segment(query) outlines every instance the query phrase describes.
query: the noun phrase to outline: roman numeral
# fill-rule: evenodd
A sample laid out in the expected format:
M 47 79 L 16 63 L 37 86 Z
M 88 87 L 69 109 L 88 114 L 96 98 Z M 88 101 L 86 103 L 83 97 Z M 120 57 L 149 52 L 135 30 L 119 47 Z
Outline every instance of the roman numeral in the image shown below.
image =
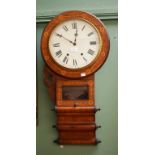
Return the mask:
M 77 23 L 73 22 L 75 23 L 72 23 L 72 27 L 73 29 L 77 29 Z
M 90 45 L 96 45 L 96 41 L 90 41 Z
M 59 47 L 60 45 L 60 43 L 56 43 L 52 45 L 55 47 Z
M 83 58 L 87 64 L 87 60 L 84 56 Z
M 89 49 L 88 52 L 91 56 L 92 55 L 95 53 L 93 50 Z
M 56 35 L 57 36 L 61 38 L 63 36 L 57 33 L 55 33 Z
M 58 51 L 54 54 L 58 57 L 60 57 L 62 55 L 62 51 L 60 50 Z
M 88 34 L 89 37 L 95 33 L 91 32 Z
M 68 29 L 64 24 L 63 29 L 66 31 L 68 31 Z
M 85 24 L 82 29 L 82 32 L 84 30 L 85 26 Z
M 77 60 L 75 59 L 73 59 L 73 66 L 77 66 Z
M 68 59 L 66 55 L 63 60 L 63 62 L 67 64 L 68 63 Z

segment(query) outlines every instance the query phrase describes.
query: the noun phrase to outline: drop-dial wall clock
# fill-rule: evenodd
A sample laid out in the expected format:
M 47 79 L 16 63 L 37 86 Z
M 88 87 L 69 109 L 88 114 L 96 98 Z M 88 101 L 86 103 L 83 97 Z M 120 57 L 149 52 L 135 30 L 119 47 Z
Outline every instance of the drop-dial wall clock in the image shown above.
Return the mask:
M 68 11 L 60 14 L 50 21 L 43 31 L 41 43 L 42 56 L 45 61 L 45 68 L 44 72 L 45 78 L 45 83 L 49 90 L 50 95 L 55 104 L 55 109 L 57 116 L 57 122 L 55 126 L 58 131 L 58 138 L 55 142 L 62 144 L 96 144 L 99 142 L 96 138 L 96 134 L 95 133 L 96 129 L 100 127 L 95 122 L 95 112 L 99 110 L 95 105 L 94 86 L 94 74 L 104 63 L 108 55 L 110 45 L 108 37 L 107 32 L 102 22 L 94 16 L 88 13 L 80 11 Z

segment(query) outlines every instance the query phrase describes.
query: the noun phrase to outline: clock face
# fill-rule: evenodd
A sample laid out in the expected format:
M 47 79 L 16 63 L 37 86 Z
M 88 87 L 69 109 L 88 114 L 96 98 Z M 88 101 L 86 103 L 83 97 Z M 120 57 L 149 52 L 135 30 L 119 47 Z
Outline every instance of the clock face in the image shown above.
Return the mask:
M 63 22 L 56 26 L 50 35 L 49 40 L 49 51 L 54 61 L 60 65 L 69 69 L 78 69 L 83 68 L 91 64 L 97 57 L 100 52 L 100 50 L 102 43 L 100 38 L 101 38 L 98 32 L 94 26 L 88 22 L 84 20 L 80 19 L 73 19 Z

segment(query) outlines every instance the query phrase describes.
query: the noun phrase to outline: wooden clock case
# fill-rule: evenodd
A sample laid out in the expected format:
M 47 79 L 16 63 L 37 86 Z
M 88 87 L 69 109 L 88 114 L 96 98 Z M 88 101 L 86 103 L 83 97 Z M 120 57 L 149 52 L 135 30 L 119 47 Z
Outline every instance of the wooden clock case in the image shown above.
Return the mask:
M 106 30 L 101 21 L 94 16 L 88 13 L 80 11 L 68 11 L 64 12 L 57 16 L 46 26 L 42 35 L 41 45 L 42 55 L 45 61 L 44 76 L 44 80 L 45 84 L 48 88 L 51 98 L 55 103 L 55 107 L 53 110 L 57 113 L 57 118 L 56 125 L 52 126 L 58 130 L 58 139 L 54 141 L 60 144 L 97 144 L 102 141 L 97 140 L 95 132 L 97 128 L 102 127 L 95 124 L 95 113 L 100 110 L 95 107 L 94 84 L 94 74 L 105 62 L 109 52 L 109 39 Z M 79 69 L 69 69 L 61 66 L 54 61 L 51 56 L 49 50 L 48 44 L 50 35 L 53 30 L 56 26 L 64 21 L 68 20 L 70 19 L 82 19 L 87 21 L 91 23 L 98 31 L 101 37 L 103 44 L 102 44 L 100 53 L 97 57 L 95 61 L 94 61 L 89 65 L 83 68 Z

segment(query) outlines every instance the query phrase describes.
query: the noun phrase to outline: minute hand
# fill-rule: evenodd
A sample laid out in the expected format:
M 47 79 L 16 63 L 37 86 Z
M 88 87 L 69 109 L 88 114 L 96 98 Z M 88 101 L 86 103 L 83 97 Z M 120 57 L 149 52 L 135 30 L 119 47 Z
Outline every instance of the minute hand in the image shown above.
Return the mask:
M 78 30 L 76 28 L 76 34 L 75 32 L 74 36 L 75 34 L 74 45 L 76 45 L 76 41 L 78 34 Z
M 58 36 L 63 38 L 73 44 L 75 44 L 73 42 L 60 34 L 56 33 L 57 35 Z

